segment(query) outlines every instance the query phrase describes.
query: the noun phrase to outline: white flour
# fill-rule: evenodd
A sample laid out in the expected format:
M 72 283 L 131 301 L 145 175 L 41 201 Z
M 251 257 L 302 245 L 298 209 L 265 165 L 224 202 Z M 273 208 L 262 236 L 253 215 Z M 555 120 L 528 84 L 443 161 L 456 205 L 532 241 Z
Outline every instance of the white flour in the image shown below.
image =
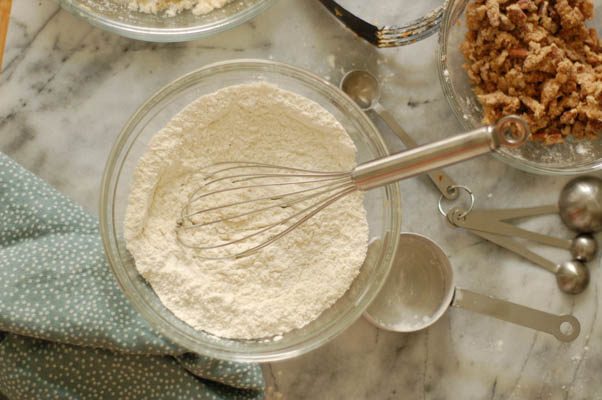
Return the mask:
M 125 234 L 128 248 L 135 258 L 137 269 L 151 285 L 161 300 L 175 315 L 195 328 L 223 337 L 247 339 L 272 337 L 302 327 L 315 319 L 345 293 L 358 273 L 367 252 L 368 228 L 362 193 L 354 193 L 331 206 L 287 236 L 256 254 L 235 260 L 208 260 L 197 258 L 197 251 L 183 246 L 176 241 L 175 230 L 181 208 L 197 185 L 190 182 L 201 167 L 217 162 L 237 160 L 252 161 L 324 170 L 349 170 L 355 166 L 356 147 L 344 129 L 330 113 L 313 101 L 266 83 L 255 83 L 229 87 L 198 99 L 173 118 L 151 141 L 134 174 L 125 223 Z
M 127 4 L 130 10 L 138 11 L 147 13 L 158 14 L 163 13 L 163 15 L 171 17 L 185 10 L 191 10 L 194 15 L 202 15 L 207 14 L 216 9 L 222 8 L 232 0 L 121 0 Z

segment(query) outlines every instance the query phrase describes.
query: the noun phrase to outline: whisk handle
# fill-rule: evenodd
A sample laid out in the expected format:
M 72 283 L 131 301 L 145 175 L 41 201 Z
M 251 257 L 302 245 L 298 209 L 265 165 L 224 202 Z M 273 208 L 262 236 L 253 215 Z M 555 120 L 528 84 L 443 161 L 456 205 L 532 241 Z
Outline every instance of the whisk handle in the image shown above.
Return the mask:
M 485 154 L 501 146 L 512 147 L 517 147 L 523 144 L 529 136 L 529 130 L 527 124 L 517 116 L 509 116 L 500 119 L 496 125 L 483 127 L 476 130 L 415 148 L 357 166 L 352 173 L 352 179 L 359 190 L 367 190 L 425 173 L 432 170 L 447 166 Z

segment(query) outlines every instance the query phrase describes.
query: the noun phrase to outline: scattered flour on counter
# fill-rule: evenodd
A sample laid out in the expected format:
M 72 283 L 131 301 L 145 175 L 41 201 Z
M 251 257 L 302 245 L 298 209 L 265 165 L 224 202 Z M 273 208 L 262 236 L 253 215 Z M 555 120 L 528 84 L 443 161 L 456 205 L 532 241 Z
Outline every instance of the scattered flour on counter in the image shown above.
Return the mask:
M 207 14 L 215 10 L 223 7 L 232 0 L 121 0 L 127 4 L 130 10 L 143 12 L 145 13 L 162 14 L 168 17 L 174 16 L 182 11 L 189 10 L 195 15 L 202 15 Z
M 217 162 L 232 160 L 252 161 L 324 170 L 349 170 L 355 166 L 356 147 L 335 117 L 315 102 L 267 83 L 250 83 L 226 88 L 197 99 L 178 114 L 152 139 L 146 152 L 141 158 L 134 173 L 125 221 L 125 238 L 140 273 L 150 284 L 165 306 L 179 318 L 193 327 L 221 337 L 247 339 L 272 337 L 305 326 L 336 302 L 348 289 L 359 272 L 367 251 L 368 239 L 368 225 L 361 192 L 356 192 L 327 208 L 288 235 L 257 253 L 240 259 L 214 260 L 199 259 L 197 250 L 182 246 L 176 239 L 175 229 L 181 208 L 198 185 L 199 168 Z

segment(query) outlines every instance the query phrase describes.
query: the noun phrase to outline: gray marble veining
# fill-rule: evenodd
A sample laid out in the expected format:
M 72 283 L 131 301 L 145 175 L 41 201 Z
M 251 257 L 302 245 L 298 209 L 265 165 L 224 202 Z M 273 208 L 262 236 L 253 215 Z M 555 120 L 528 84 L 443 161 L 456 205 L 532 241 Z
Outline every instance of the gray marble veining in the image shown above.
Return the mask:
M 364 67 L 379 77 L 384 85 L 382 101 L 409 132 L 422 142 L 445 137 L 460 130 L 443 97 L 436 74 L 436 37 L 401 49 L 376 50 L 338 25 L 316 0 L 281 0 L 253 21 L 212 38 L 187 43 L 155 44 L 128 40 L 100 30 L 60 9 L 54 1 L 19 0 L 14 2 L 4 67 L 0 80 L 0 149 L 96 214 L 100 179 L 111 145 L 125 121 L 148 96 L 176 77 L 208 63 L 231 58 L 270 58 L 313 70 L 336 84 L 347 70 Z M 559 293 L 552 275 L 495 246 L 465 232 L 451 228 L 436 211 L 437 194 L 426 177 L 403 182 L 403 229 L 428 235 L 442 245 L 454 264 L 458 285 L 555 313 L 573 312 L 582 322 L 582 334 L 574 343 L 564 344 L 549 336 L 453 308 L 427 331 L 411 334 L 396 334 L 377 330 L 362 319 L 326 346 L 298 358 L 265 366 L 272 394 L 288 399 L 602 399 L 602 324 L 598 319 L 600 267 L 598 259 L 591 263 L 592 282 L 587 292 L 575 297 Z M 475 190 L 479 207 L 504 207 L 538 205 L 554 202 L 566 178 L 533 176 L 510 168 L 489 156 L 446 169 L 453 178 Z M 541 232 L 571 237 L 556 216 L 528 220 L 524 225 Z M 397 139 L 378 122 L 391 149 L 401 149 Z M 541 247 L 540 253 L 560 262 L 566 254 Z

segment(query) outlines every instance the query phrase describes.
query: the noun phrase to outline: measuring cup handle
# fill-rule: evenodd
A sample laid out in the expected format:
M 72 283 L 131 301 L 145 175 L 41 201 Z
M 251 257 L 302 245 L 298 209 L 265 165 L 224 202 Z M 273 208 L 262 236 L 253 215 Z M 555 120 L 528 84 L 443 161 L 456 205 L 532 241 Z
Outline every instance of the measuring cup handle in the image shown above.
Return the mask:
M 558 316 L 506 301 L 494 298 L 467 290 L 457 288 L 451 305 L 526 327 L 550 334 L 557 338 L 558 340 L 567 342 L 572 341 L 577 338 L 580 332 L 580 323 L 573 315 L 564 315 Z

